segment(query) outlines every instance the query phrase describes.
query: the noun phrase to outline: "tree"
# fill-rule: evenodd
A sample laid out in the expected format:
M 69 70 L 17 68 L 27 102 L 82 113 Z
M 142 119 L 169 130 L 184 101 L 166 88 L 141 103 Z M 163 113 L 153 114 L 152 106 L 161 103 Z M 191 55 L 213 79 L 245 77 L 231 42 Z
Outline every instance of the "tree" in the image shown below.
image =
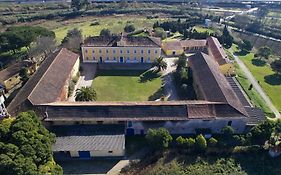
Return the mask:
M 135 28 L 133 24 L 128 24 L 124 27 L 124 31 L 128 33 L 130 33 L 136 30 L 135 29 Z
M 175 61 L 175 65 L 177 65 L 177 71 L 181 70 L 182 68 L 186 68 L 187 64 L 187 58 L 185 54 L 186 53 L 182 53 L 179 57 L 178 60 Z
M 193 148 L 196 142 L 195 139 L 191 138 L 187 138 L 186 141 L 186 146 L 189 148 Z
M 270 65 L 273 70 L 274 71 L 278 74 L 280 74 L 281 72 L 281 59 L 279 59 L 274 61 L 270 64 Z
M 82 31 L 77 28 L 75 28 L 71 30 L 68 30 L 66 37 L 62 40 L 62 45 L 67 48 L 73 51 L 79 51 L 81 43 L 83 42 Z
M 163 28 L 158 27 L 154 29 L 154 36 L 157 37 L 161 37 L 159 38 L 163 39 L 167 38 L 167 35 Z
M 158 57 L 160 58 L 157 58 L 155 63 L 154 64 L 157 68 L 158 71 L 165 70 L 167 67 L 167 63 L 165 62 L 163 57 Z
M 169 131 L 164 128 L 160 128 L 158 129 L 149 129 L 147 133 L 146 138 L 151 144 L 154 148 L 159 149 L 161 149 L 168 148 L 169 144 L 173 139 L 171 135 L 170 136 Z
M 127 0 L 121 0 L 119 3 L 120 8 L 125 8 L 129 5 L 128 4 Z
M 108 29 L 102 29 L 100 32 L 100 36 L 107 37 L 108 37 L 112 36 L 111 31 Z
M 261 46 L 258 50 L 258 51 L 257 55 L 265 59 L 268 59 L 272 52 L 270 48 L 266 46 L 262 47 Z
M 225 136 L 226 138 L 231 137 L 234 133 L 234 129 L 230 126 L 225 126 L 227 127 L 223 127 L 221 130 L 221 132 L 224 138 Z
M 232 46 L 233 40 L 234 40 L 229 31 L 226 25 L 224 27 L 222 36 L 219 37 L 219 39 L 220 43 L 224 45 L 226 48 L 230 48 Z
M 77 101 L 95 101 L 96 99 L 96 95 L 97 97 L 95 90 L 91 87 L 83 87 L 81 88 L 76 90 L 75 99 Z
M 75 9 L 74 10 L 80 11 L 81 9 L 88 5 L 89 5 L 89 1 L 87 0 L 71 0 L 71 7 Z
M 195 140 L 196 149 L 201 152 L 201 151 L 205 151 L 207 148 L 207 142 L 203 135 L 201 134 L 197 136 Z
M 251 144 L 264 144 L 266 140 L 268 140 L 270 138 L 271 134 L 274 130 L 275 124 L 275 122 L 267 120 L 255 126 L 250 130 L 249 134 L 247 134 L 247 138 Z
M 250 52 L 252 50 L 253 46 L 250 41 L 246 40 L 243 40 L 241 44 L 240 45 L 241 50 L 243 51 Z
M 218 142 L 215 138 L 211 137 L 208 141 L 208 145 L 212 146 L 210 147 L 215 147 L 216 146 Z
M 29 78 L 28 69 L 25 67 L 21 69 L 19 73 L 19 76 L 22 78 L 20 78 L 23 83 L 27 82 Z
M 43 60 L 40 60 L 40 55 L 44 54 L 43 55 L 43 57 L 45 57 L 52 51 L 56 48 L 56 42 L 54 38 L 50 37 L 43 36 L 39 36 L 36 40 L 34 44 L 35 45 L 32 45 L 28 52 L 29 60 L 35 63 L 36 63 Z
M 33 111 L 29 111 L 20 113 L 16 118 L 12 119 L 3 119 L 0 123 L 0 128 L 4 127 L 9 130 L 5 133 L 1 133 L 0 140 L 0 174 L 7 174 L 19 175 L 24 174 L 33 175 L 37 175 L 40 170 L 40 174 L 48 174 L 49 172 L 60 175 L 62 174 L 62 168 L 53 161 L 51 146 L 54 142 L 55 136 L 48 131 L 42 124 L 37 115 Z M 41 169 L 42 166 L 48 167 L 44 169 Z

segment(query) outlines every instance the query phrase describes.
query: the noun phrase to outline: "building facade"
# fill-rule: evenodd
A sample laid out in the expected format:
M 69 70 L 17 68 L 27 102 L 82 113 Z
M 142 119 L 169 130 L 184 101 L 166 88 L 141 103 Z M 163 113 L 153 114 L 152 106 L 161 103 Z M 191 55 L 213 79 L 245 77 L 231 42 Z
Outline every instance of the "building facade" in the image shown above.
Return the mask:
M 146 37 L 119 36 L 105 37 L 98 36 L 96 37 L 91 37 L 86 39 L 84 44 L 81 47 L 82 52 L 83 62 L 92 63 L 151 63 L 155 62 L 157 58 L 161 57 L 161 48 L 159 44 L 160 42 L 158 38 Z

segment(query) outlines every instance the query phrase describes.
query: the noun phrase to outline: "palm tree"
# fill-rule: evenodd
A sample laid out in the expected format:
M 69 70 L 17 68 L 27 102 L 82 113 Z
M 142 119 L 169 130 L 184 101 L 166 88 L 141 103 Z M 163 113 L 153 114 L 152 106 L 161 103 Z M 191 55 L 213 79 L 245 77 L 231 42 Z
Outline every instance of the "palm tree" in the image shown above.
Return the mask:
M 165 62 L 163 57 L 159 57 L 158 59 L 157 57 L 155 64 L 154 64 L 157 68 L 158 72 L 159 71 L 163 70 L 167 68 L 167 63 Z
M 95 90 L 91 87 L 83 87 L 81 88 L 76 90 L 75 99 L 75 101 L 95 101 L 96 99 L 96 94 Z

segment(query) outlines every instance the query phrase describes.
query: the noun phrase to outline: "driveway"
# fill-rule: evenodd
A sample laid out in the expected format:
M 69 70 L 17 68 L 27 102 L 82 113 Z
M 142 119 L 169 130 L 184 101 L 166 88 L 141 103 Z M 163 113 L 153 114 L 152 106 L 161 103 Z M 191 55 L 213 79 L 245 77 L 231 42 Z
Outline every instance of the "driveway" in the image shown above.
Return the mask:
M 175 60 L 179 58 L 173 57 L 171 58 L 164 58 L 164 60 L 167 64 L 167 69 L 163 70 L 163 78 L 164 86 L 165 96 L 167 96 L 168 100 L 168 101 L 179 100 L 178 93 L 177 95 L 177 90 L 173 82 L 172 72 L 175 71 L 176 67 L 174 64 Z
M 264 100 L 270 109 L 272 110 L 276 117 L 280 118 L 281 117 L 279 112 L 275 106 L 273 104 L 269 98 L 265 93 L 257 81 L 253 76 L 252 74 L 242 61 L 240 59 L 237 55 L 233 54 L 235 60 L 243 71 L 248 80 L 250 81 L 253 86 Z
M 90 87 L 92 84 L 93 79 L 96 74 L 97 70 L 97 64 L 89 63 L 81 63 L 82 71 L 78 81 L 75 87 L 71 97 L 69 97 L 68 101 L 75 101 L 75 95 L 76 89 L 78 89 L 82 87 Z

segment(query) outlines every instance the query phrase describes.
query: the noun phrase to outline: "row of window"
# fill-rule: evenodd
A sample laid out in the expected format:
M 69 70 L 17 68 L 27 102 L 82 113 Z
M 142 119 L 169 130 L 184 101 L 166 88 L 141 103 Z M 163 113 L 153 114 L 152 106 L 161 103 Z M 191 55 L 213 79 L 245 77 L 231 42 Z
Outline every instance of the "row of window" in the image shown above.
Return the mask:
M 116 50 L 112 50 L 113 54 L 114 53 L 118 52 Z M 147 50 L 147 53 L 150 54 L 151 52 L 151 50 Z M 85 53 L 88 53 L 88 51 L 89 50 L 85 49 Z M 109 51 L 110 50 L 106 49 L 106 53 L 109 53 Z M 126 54 L 127 52 L 129 55 L 130 51 L 131 50 L 127 50 Z M 154 53 L 157 54 L 158 52 L 159 51 L 155 50 Z M 134 50 L 133 53 L 137 53 L 137 50 Z M 141 50 L 140 53 L 144 53 L 144 50 Z M 102 53 L 102 51 L 100 48 L 99 53 Z M 121 55 L 123 52 L 123 50 L 120 50 Z M 94 49 L 93 51 L 92 49 L 92 53 L 95 53 Z
M 135 62 L 139 61 L 144 62 L 144 57 L 139 58 L 141 59 L 136 58 L 136 57 L 132 59 L 128 57 L 126 58 L 121 57 L 120 59 L 119 57 L 119 61 L 122 62 L 127 61 L 125 62 L 133 61 L 137 61 Z M 149 56 L 146 60 L 146 62 L 150 62 L 151 60 L 151 59 Z M 99 61 L 101 62 L 103 61 L 103 57 L 99 57 Z M 113 61 L 117 61 L 117 58 L 115 57 L 114 56 Z M 106 57 L 107 62 L 108 61 L 110 60 L 109 57 Z M 86 60 L 89 60 L 89 57 L 86 57 Z M 96 60 L 96 57 L 93 57 L 93 60 Z

